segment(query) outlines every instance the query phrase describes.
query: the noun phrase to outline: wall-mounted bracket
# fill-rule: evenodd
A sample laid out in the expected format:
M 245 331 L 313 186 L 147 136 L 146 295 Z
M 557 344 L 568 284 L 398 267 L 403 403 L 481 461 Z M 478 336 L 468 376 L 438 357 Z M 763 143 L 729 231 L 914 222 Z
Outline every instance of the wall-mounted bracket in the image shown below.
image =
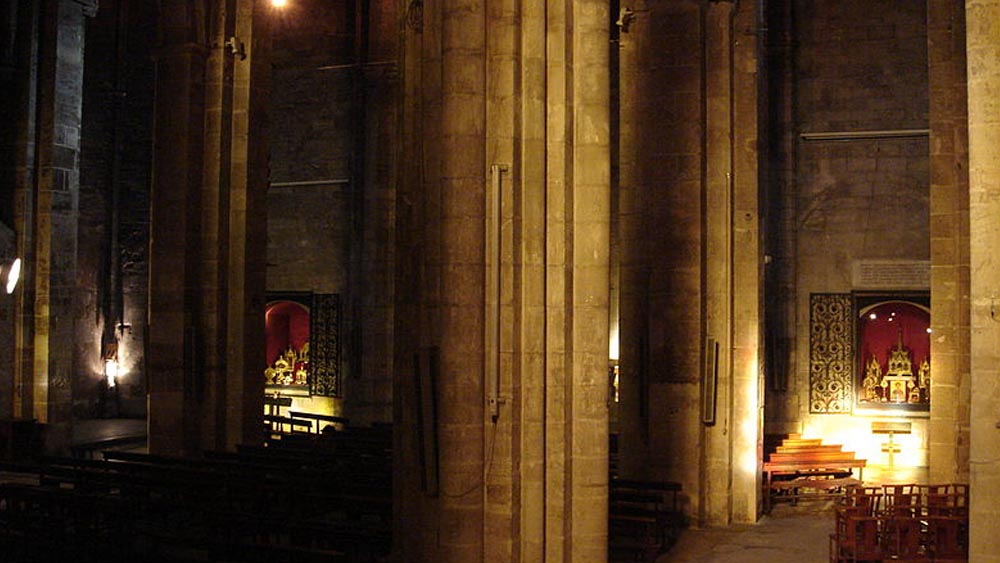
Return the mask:
M 225 41 L 224 46 L 229 48 L 230 52 L 241 60 L 246 59 L 245 45 L 237 36 L 232 36 Z

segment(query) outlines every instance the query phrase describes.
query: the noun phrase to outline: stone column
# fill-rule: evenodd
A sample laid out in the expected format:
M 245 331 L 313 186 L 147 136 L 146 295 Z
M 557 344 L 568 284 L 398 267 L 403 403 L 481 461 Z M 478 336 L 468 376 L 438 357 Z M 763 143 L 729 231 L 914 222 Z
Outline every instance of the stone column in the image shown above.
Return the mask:
M 1000 491 L 1000 426 L 1000 349 L 1000 312 L 1000 266 L 997 255 L 1000 244 L 1000 146 L 1000 60 L 1000 0 L 966 0 L 969 148 L 971 315 L 971 388 L 975 390 L 971 395 L 970 504 L 970 561 L 985 563 L 1000 561 L 1000 537 L 995 532 L 1000 516 L 997 491 Z
M 567 0 L 546 5 L 508 0 L 479 4 L 466 0 L 423 3 L 423 14 L 411 14 L 406 44 L 404 123 L 407 154 L 419 155 L 420 165 L 408 164 L 399 197 L 396 327 L 397 365 L 417 377 L 396 377 L 396 444 L 402 444 L 396 492 L 402 520 L 432 523 L 418 530 L 397 529 L 401 554 L 409 560 L 460 561 L 601 561 L 606 558 L 607 414 L 606 394 L 609 215 L 607 7 L 599 0 Z M 436 375 L 438 451 L 433 460 L 410 454 L 422 441 L 408 429 L 422 423 L 414 399 L 427 390 L 419 382 L 425 369 Z M 436 488 L 416 476 L 437 460 Z
M 31 358 L 32 352 L 30 312 L 32 305 L 29 260 L 31 249 L 32 210 L 34 198 L 32 182 L 34 171 L 35 108 L 34 85 L 37 78 L 38 3 L 25 1 L 10 2 L 0 21 L 0 33 L 9 39 L 0 50 L 0 121 L 6 125 L 0 128 L 0 184 L 0 221 L 10 228 L 8 243 L 11 252 L 22 258 L 24 266 L 18 288 L 14 294 L 0 298 L 4 299 L 0 313 L 0 346 L 9 352 L 0 362 L 0 417 L 31 417 L 30 390 Z
M 512 561 L 516 550 L 521 551 L 515 543 L 523 532 L 517 515 L 521 498 L 515 495 L 519 482 L 519 448 L 526 436 L 517 434 L 521 420 L 517 415 L 523 404 L 521 393 L 516 391 L 521 370 L 513 368 L 524 344 L 517 339 L 524 327 L 517 322 L 520 303 L 523 299 L 518 270 L 515 274 L 515 263 L 520 264 L 518 242 L 523 241 L 521 230 L 514 225 L 521 214 L 514 206 L 523 196 L 520 174 L 522 167 L 514 153 L 521 135 L 520 126 L 514 116 L 523 106 L 518 103 L 521 97 L 515 86 L 521 62 L 516 45 L 523 31 L 519 27 L 518 3 L 513 0 L 494 0 L 486 3 L 487 12 L 486 49 L 489 54 L 486 66 L 486 156 L 488 169 L 485 210 L 485 240 L 486 291 L 484 352 L 487 376 L 487 423 L 483 440 L 491 452 L 485 480 L 483 561 Z M 492 386 L 492 372 L 496 372 L 497 384 Z M 495 405 L 489 402 L 497 395 Z
M 224 133 L 230 135 L 228 184 L 224 190 L 227 214 L 219 218 L 225 227 L 224 264 L 228 270 L 220 284 L 225 290 L 224 329 L 217 341 L 224 343 L 225 373 L 224 400 L 220 406 L 224 413 L 225 426 L 215 439 L 217 446 L 231 449 L 240 443 L 257 443 L 260 439 L 260 426 L 263 410 L 265 353 L 264 318 L 266 275 L 266 192 L 269 180 L 269 140 L 268 136 L 270 93 L 270 27 L 275 16 L 263 1 L 240 0 L 234 3 L 235 36 L 245 44 L 246 56 L 234 57 L 232 75 L 232 128 Z
M 512 115 L 513 127 L 512 167 L 509 182 L 513 189 L 503 216 L 507 222 L 508 212 L 519 217 L 509 226 L 513 266 L 511 279 L 504 275 L 503 282 L 510 281 L 511 307 L 502 309 L 512 320 L 511 336 L 505 345 L 514 350 L 511 359 L 510 386 L 513 397 L 510 406 L 510 448 L 519 454 L 511 460 L 512 505 L 515 512 L 512 534 L 514 544 L 512 558 L 519 555 L 521 561 L 545 561 L 547 556 L 546 435 L 546 267 L 545 235 L 547 211 L 546 204 L 546 131 L 546 8 L 542 2 L 522 2 L 514 2 L 519 6 L 514 37 L 515 64 L 512 88 L 515 93 Z M 502 245 L 508 245 L 508 236 L 503 236 Z
M 45 425 L 46 449 L 54 453 L 64 453 L 69 443 L 72 419 L 71 379 L 74 373 L 72 343 L 75 335 L 76 259 L 79 213 L 79 146 L 82 103 L 83 50 L 85 23 L 81 5 L 66 1 L 42 3 L 38 66 L 37 120 L 35 124 L 36 162 L 32 210 L 21 210 L 32 215 L 30 229 L 30 285 L 26 297 L 32 300 L 33 318 L 31 332 L 33 352 L 30 380 L 31 416 Z
M 197 431 L 200 412 L 194 386 L 199 358 L 195 347 L 197 310 L 194 295 L 198 274 L 191 259 L 197 244 L 200 204 L 198 196 L 202 182 L 205 116 L 204 79 L 208 51 L 203 22 L 196 21 L 205 14 L 201 2 L 176 0 L 162 4 L 160 27 L 162 46 L 156 56 L 156 84 L 152 186 L 150 197 L 149 308 L 146 361 L 148 377 L 148 435 L 150 452 L 165 454 L 193 453 L 200 449 Z
M 395 258 L 393 243 L 394 230 L 392 223 L 395 213 L 394 200 L 398 183 L 400 134 L 399 127 L 399 65 L 385 63 L 398 60 L 399 45 L 398 8 L 395 1 L 370 2 L 370 14 L 367 24 L 367 59 L 374 63 L 371 68 L 363 73 L 365 93 L 364 149 L 365 153 L 363 225 L 364 234 L 361 252 L 362 308 L 361 365 L 360 378 L 352 382 L 350 404 L 360 421 L 392 421 L 393 329 L 393 265 Z
M 635 17 L 621 35 L 621 185 L 620 214 L 622 242 L 621 365 L 622 475 L 680 482 L 689 499 L 691 516 L 707 524 L 755 521 L 757 512 L 759 451 L 761 438 L 760 363 L 761 260 L 757 179 L 757 13 L 755 5 L 714 2 L 634 5 Z
M 440 452 L 440 499 L 438 505 L 439 562 L 477 562 L 483 559 L 484 509 L 484 480 L 488 453 L 485 439 L 484 386 L 484 241 L 486 164 L 485 155 L 486 69 L 486 19 L 484 3 L 471 0 L 441 0 L 439 4 L 441 60 L 440 166 L 439 176 L 427 178 L 438 183 L 430 192 L 437 191 L 438 223 L 430 249 L 429 265 L 440 286 L 430 300 L 440 354 L 438 425 Z
M 607 556 L 607 524 L 608 428 L 607 391 L 610 206 L 608 23 L 607 3 L 599 0 L 569 0 L 549 5 L 547 13 L 547 91 L 546 274 L 546 389 L 545 398 L 546 502 L 546 561 L 604 561 Z
M 757 167 L 757 10 L 752 4 L 709 3 L 705 15 L 705 92 L 706 100 L 705 173 L 704 306 L 706 342 L 717 342 L 714 424 L 703 428 L 703 519 L 712 525 L 756 521 L 760 486 L 760 460 L 762 445 L 761 369 L 760 364 L 762 280 Z M 709 347 L 703 354 L 715 354 Z
M 931 414 L 929 430 L 929 473 L 931 482 L 968 481 L 969 407 L 969 217 L 968 136 L 964 7 L 949 0 L 930 0 L 927 5 L 930 148 L 930 214 L 932 330 L 931 345 Z
M 702 6 L 695 2 L 645 2 L 631 6 L 636 15 L 620 34 L 620 174 L 619 207 L 621 261 L 620 390 L 620 464 L 622 477 L 679 481 L 690 500 L 690 511 L 696 516 L 700 506 L 700 392 L 703 327 L 702 250 L 703 246 L 702 138 L 705 134 L 703 99 Z
M 269 92 L 265 7 L 256 8 L 254 0 L 223 0 L 211 9 L 200 1 L 180 1 L 161 10 L 161 31 L 165 43 L 157 62 L 157 92 L 153 187 L 151 199 L 149 374 L 149 449 L 157 453 L 193 454 L 205 448 L 226 448 L 260 439 L 259 422 L 263 412 L 263 323 L 266 219 L 263 205 L 267 181 L 266 106 Z
M 731 471 L 733 480 L 731 521 L 742 523 L 756 522 L 760 500 L 763 447 L 763 265 L 764 256 L 761 235 L 761 207 L 758 168 L 759 157 L 758 100 L 760 69 L 758 58 L 760 37 L 758 10 L 755 3 L 736 3 L 732 15 L 732 48 L 731 77 L 733 86 L 732 115 L 732 189 L 733 211 L 729 226 L 733 243 L 731 291 L 733 304 L 732 337 L 733 347 L 732 448 L 734 452 Z
M 705 128 L 704 153 L 705 162 L 704 197 L 703 273 L 705 346 L 705 378 L 715 379 L 714 384 L 706 386 L 703 379 L 703 400 L 714 404 L 714 423 L 702 427 L 701 478 L 701 521 L 711 525 L 729 524 L 733 498 L 733 450 L 731 443 L 739 426 L 730 407 L 737 394 L 734 379 L 733 305 L 734 275 L 732 260 L 734 249 L 732 225 L 734 215 L 733 186 L 733 117 L 732 50 L 732 4 L 725 2 L 710 2 L 704 15 Z M 713 363 L 715 374 L 709 368 Z
M 199 367 L 200 389 L 204 390 L 201 437 L 204 448 L 223 449 L 260 441 L 259 423 L 263 408 L 265 267 L 267 163 L 268 156 L 266 107 L 269 102 L 268 18 L 275 16 L 262 4 L 259 8 L 253 0 L 226 0 L 220 3 L 215 23 L 213 45 L 231 45 L 210 51 L 206 75 L 205 177 L 198 198 L 201 210 L 199 250 L 192 258 L 201 279 L 197 292 L 199 317 L 196 322 L 201 357 Z

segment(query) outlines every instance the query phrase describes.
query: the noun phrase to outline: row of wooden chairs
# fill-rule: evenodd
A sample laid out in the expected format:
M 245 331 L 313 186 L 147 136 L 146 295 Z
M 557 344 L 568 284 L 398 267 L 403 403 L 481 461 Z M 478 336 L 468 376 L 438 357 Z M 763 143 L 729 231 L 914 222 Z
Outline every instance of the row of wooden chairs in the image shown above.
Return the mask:
M 938 484 L 932 485 L 892 484 L 879 487 L 856 487 L 847 492 L 843 505 L 836 508 L 835 532 L 830 536 L 830 563 L 879 562 L 927 562 L 956 563 L 968 560 L 968 484 Z

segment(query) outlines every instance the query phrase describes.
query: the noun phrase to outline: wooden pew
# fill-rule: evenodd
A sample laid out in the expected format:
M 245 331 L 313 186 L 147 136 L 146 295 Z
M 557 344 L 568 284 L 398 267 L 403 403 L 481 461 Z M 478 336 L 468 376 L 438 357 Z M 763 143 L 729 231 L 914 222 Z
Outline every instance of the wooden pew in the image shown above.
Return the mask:
M 310 455 L 275 457 L 271 463 L 225 458 L 190 459 L 125 452 L 107 452 L 108 460 L 49 458 L 36 465 L 9 467 L 39 475 L 32 483 L 0 489 L 0 547 L 43 544 L 53 537 L 49 525 L 74 532 L 72 536 L 60 537 L 52 552 L 26 553 L 27 560 L 122 561 L 373 561 L 385 556 L 391 544 L 392 479 L 370 486 L 358 486 L 351 471 L 355 463 L 331 452 L 317 451 Z M 113 547 L 123 549 L 122 557 L 88 559 L 90 553 L 107 555 L 104 537 L 120 537 Z M 108 528 L 118 530 L 109 536 Z
M 264 404 L 267 409 L 267 414 L 281 416 L 281 408 L 289 408 L 292 404 L 292 397 L 280 397 L 268 395 L 265 395 L 264 400 Z
M 272 433 L 285 434 L 284 426 L 288 425 L 291 433 L 295 433 L 297 428 L 304 428 L 306 433 L 312 432 L 312 421 L 292 417 L 266 414 L 263 418 L 265 422 L 269 424 Z
M 101 451 L 122 448 L 131 448 L 143 446 L 147 443 L 147 435 L 132 435 L 130 436 L 119 436 L 110 438 L 72 445 L 70 449 L 72 457 L 77 458 L 86 458 L 93 459 L 96 453 Z
M 290 411 L 288 416 L 298 419 L 306 419 L 314 421 L 316 425 L 316 432 L 321 432 L 320 423 L 323 422 L 328 422 L 332 424 L 338 424 L 346 427 L 350 423 L 349 419 L 344 417 L 299 411 Z

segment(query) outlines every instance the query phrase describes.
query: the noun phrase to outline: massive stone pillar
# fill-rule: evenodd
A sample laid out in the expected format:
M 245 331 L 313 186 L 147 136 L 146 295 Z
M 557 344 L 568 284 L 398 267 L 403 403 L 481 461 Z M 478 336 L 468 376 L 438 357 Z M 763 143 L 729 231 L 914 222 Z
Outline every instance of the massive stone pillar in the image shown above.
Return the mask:
M 732 96 L 729 109 L 733 116 L 731 139 L 732 212 L 727 227 L 732 233 L 730 296 L 732 300 L 732 326 L 731 425 L 733 457 L 730 472 L 733 482 L 730 521 L 746 523 L 756 521 L 761 503 L 760 497 L 763 448 L 764 379 L 763 374 L 763 306 L 764 256 L 761 232 L 761 208 L 758 165 L 760 157 L 759 100 L 761 15 L 756 7 L 735 2 L 733 11 L 727 15 L 731 22 L 732 61 L 730 69 Z
M 196 376 L 194 342 L 196 311 L 193 294 L 197 277 L 191 257 L 196 241 L 189 240 L 197 233 L 196 198 L 201 185 L 205 112 L 204 105 L 204 76 L 208 50 L 203 21 L 192 21 L 187 18 L 204 16 L 202 3 L 180 0 L 163 4 L 160 23 L 161 47 L 156 56 L 156 76 L 157 84 L 154 123 L 153 179 L 150 197 L 149 308 L 146 361 L 149 380 L 148 392 L 149 446 L 151 452 L 174 454 L 198 449 L 197 431 L 198 405 L 193 388 Z
M 151 198 L 150 293 L 148 368 L 149 376 L 149 439 L 152 452 L 182 454 L 260 440 L 258 421 L 263 411 L 263 312 L 265 228 L 263 198 L 266 187 L 266 140 L 263 136 L 267 95 L 267 65 L 263 9 L 250 0 L 227 0 L 214 7 L 196 0 L 179 0 L 161 8 L 162 47 L 157 60 L 157 92 L 153 187 Z
M 82 106 L 83 46 L 85 18 L 81 3 L 53 1 L 41 3 L 38 12 L 37 72 L 34 84 L 33 154 L 30 158 L 34 176 L 15 197 L 15 229 L 19 234 L 19 245 L 25 259 L 25 274 L 22 316 L 14 391 L 19 395 L 20 416 L 36 419 L 45 426 L 46 447 L 51 452 L 64 454 L 70 440 L 72 417 L 71 379 L 74 373 L 72 342 L 75 335 L 75 324 L 77 226 L 79 221 L 79 160 Z M 32 12 L 32 8 L 20 4 L 20 9 Z
M 30 275 L 26 259 L 31 247 L 32 216 L 30 212 L 34 198 L 32 183 L 34 175 L 35 104 L 34 87 L 38 69 L 36 62 L 38 35 L 38 3 L 26 1 L 10 2 L 0 17 L 0 34 L 7 39 L 0 48 L 0 119 L 6 125 L 0 128 L 0 219 L 3 224 L 3 259 L 9 259 L 7 252 L 24 260 L 23 277 Z M 16 290 L 12 295 L 0 294 L 0 320 L 3 324 L 0 330 L 0 345 L 6 352 L 0 360 L 0 418 L 31 417 L 30 394 L 25 383 L 31 372 L 31 334 L 30 329 L 31 293 L 23 279 Z
M 1000 243 L 1000 145 L 1000 60 L 1000 0 L 967 0 L 966 5 L 969 147 L 971 314 L 971 388 L 975 390 L 971 395 L 970 504 L 970 561 L 985 563 L 1000 561 L 1000 537 L 995 532 L 1000 516 L 997 491 L 1000 491 L 1000 427 L 1000 324 L 997 313 L 999 297 L 1000 275 L 997 253 Z
M 703 251 L 702 139 L 705 129 L 702 109 L 703 97 L 702 7 L 700 2 L 672 2 L 633 6 L 634 18 L 621 29 L 619 243 L 621 249 L 620 386 L 620 464 L 623 477 L 680 481 L 689 502 L 687 509 L 697 518 L 700 505 L 700 415 L 701 345 L 704 333 L 701 255 Z
M 968 481 L 969 413 L 969 208 L 968 137 L 964 7 L 949 0 L 930 0 L 927 6 L 930 146 L 930 214 L 932 328 L 931 349 L 931 415 L 929 431 L 929 477 L 931 482 Z
M 397 504 L 400 522 L 425 522 L 419 529 L 396 528 L 400 553 L 410 561 L 600 561 L 606 559 L 608 284 L 609 212 L 607 8 L 603 1 L 581 0 L 550 2 L 444 0 L 410 4 L 404 61 L 404 177 L 398 196 L 396 342 Z
M 703 521 L 712 524 L 756 521 L 758 507 L 762 417 L 760 397 L 760 335 L 762 256 L 759 237 L 757 162 L 756 10 L 742 4 L 741 9 L 728 2 L 710 3 L 704 17 L 705 73 L 705 143 L 703 284 L 706 370 L 702 391 L 702 409 L 714 410 L 713 423 L 702 428 L 702 483 Z
M 622 261 L 621 296 L 622 475 L 680 482 L 689 500 L 689 515 L 705 524 L 755 521 L 757 514 L 761 431 L 760 370 L 761 260 L 757 180 L 757 11 L 754 5 L 694 2 L 635 6 L 635 17 L 621 37 L 621 177 L 620 206 Z
M 360 371 L 356 373 L 346 397 L 345 413 L 351 420 L 388 422 L 392 420 L 393 326 L 394 259 L 394 232 L 395 194 L 399 169 L 399 75 L 398 58 L 400 34 L 398 27 L 399 3 L 394 0 L 377 0 L 370 3 L 367 23 L 360 21 L 364 35 L 356 41 L 367 46 L 357 58 L 364 67 L 355 74 L 358 91 L 355 103 L 364 108 L 357 117 L 359 128 L 356 150 L 364 152 L 363 202 L 360 214 L 362 238 L 352 242 L 360 247 L 360 277 L 356 284 L 361 296 L 360 343 L 361 354 Z
M 264 388 L 263 369 L 264 363 L 263 316 L 265 300 L 266 194 L 268 179 L 267 107 L 270 99 L 268 41 L 269 10 L 253 0 L 230 0 L 222 2 L 214 23 L 212 45 L 230 45 L 210 52 L 206 86 L 205 174 L 200 195 L 200 234 L 198 263 L 201 282 L 198 295 L 198 333 L 204 335 L 200 366 L 208 407 L 202 414 L 202 447 L 221 449 L 259 440 Z

